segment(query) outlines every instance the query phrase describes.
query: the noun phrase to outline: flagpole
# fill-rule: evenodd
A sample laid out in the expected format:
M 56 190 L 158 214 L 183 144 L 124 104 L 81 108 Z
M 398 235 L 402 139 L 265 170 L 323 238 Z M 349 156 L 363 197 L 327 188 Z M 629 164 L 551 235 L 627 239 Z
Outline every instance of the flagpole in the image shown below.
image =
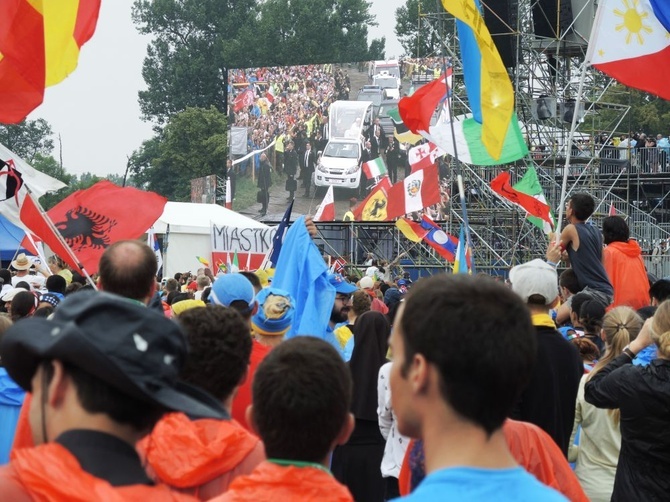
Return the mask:
M 70 247 L 62 236 L 57 228 L 37 199 L 32 196 L 32 192 L 28 186 L 26 186 L 27 192 L 26 196 L 31 198 L 32 201 L 38 209 L 51 230 L 59 241 L 67 251 L 70 258 L 78 266 L 93 288 L 93 289 L 97 291 L 97 286 L 86 270 L 84 266 L 76 256 Z

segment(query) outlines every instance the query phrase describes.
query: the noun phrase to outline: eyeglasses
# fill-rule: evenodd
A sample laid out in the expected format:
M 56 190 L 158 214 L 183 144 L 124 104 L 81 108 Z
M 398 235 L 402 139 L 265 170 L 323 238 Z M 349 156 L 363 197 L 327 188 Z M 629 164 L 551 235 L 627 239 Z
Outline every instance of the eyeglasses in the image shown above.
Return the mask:
M 351 297 L 350 296 L 342 295 L 336 295 L 336 298 L 334 299 L 342 301 L 343 303 L 347 303 L 351 301 Z

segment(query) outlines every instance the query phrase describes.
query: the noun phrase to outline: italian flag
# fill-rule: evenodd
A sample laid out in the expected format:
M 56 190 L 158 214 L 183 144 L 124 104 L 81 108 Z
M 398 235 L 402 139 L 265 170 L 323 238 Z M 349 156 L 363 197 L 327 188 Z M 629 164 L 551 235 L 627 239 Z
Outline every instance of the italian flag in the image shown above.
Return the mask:
M 387 173 L 387 169 L 382 158 L 378 157 L 370 161 L 366 162 L 362 165 L 363 171 L 368 179 L 371 179 L 383 176 Z
M 548 205 L 538 178 L 537 173 L 534 167 L 530 166 L 522 178 L 512 187 L 517 191 L 531 196 L 542 203 Z M 555 224 L 555 218 L 552 212 L 550 210 L 550 216 L 554 223 L 553 225 L 543 219 L 527 213 L 527 217 L 530 222 L 542 230 L 547 234 L 551 233 Z
M 467 164 L 484 166 L 506 164 L 522 158 L 528 154 L 528 150 L 519 126 L 519 122 L 515 114 L 512 119 L 507 131 L 500 159 L 495 159 L 489 155 L 482 140 L 482 125 L 469 115 L 462 115 L 455 117 L 453 121 L 455 144 L 452 136 L 451 123 L 447 121 L 439 120 L 437 124 L 430 126 L 429 131 L 421 131 L 422 135 L 445 152 L 453 156 L 457 153 L 459 160 Z
M 318 208 L 314 217 L 313 221 L 317 222 L 330 221 L 335 221 L 335 209 L 333 187 L 331 184 L 323 200 Z

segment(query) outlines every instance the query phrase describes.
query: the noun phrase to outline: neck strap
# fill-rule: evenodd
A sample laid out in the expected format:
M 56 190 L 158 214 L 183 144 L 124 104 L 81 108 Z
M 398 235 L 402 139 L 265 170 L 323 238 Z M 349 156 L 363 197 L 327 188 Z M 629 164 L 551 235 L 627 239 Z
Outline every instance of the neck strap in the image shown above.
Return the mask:
M 305 461 L 289 460 L 270 458 L 268 458 L 267 461 L 274 464 L 282 466 L 292 466 L 300 468 L 314 468 L 322 471 L 327 473 L 332 476 L 332 474 L 329 469 L 318 463 Z

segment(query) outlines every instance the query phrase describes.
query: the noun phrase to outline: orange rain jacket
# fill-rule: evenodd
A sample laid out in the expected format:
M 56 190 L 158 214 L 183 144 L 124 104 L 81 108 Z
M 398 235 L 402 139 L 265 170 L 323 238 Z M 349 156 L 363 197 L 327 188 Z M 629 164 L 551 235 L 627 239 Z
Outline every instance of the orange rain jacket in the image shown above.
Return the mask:
M 614 291 L 614 299 L 611 307 L 626 305 L 636 309 L 650 305 L 649 287 L 650 287 L 646 269 L 641 255 L 642 251 L 636 240 L 630 240 L 626 242 L 612 242 L 603 249 L 603 264 Z
M 161 502 L 196 501 L 193 497 L 174 492 L 164 485 L 151 486 L 143 485 L 132 485 L 121 487 L 114 487 L 106 481 L 95 477 L 82 470 L 76 458 L 64 447 L 56 443 L 50 443 L 33 448 L 24 448 L 13 452 L 10 464 L 0 467 L 0 499 L 4 501 L 21 502 L 45 501 L 52 502 L 87 502 L 94 500 L 109 502 Z
M 575 475 L 560 449 L 549 435 L 535 424 L 508 419 L 504 424 L 503 429 L 508 447 L 516 461 L 528 472 L 533 475 L 542 483 L 557 490 L 567 497 L 571 502 L 589 502 Z M 399 476 L 399 488 L 402 496 L 407 495 L 413 489 L 410 485 L 411 479 L 408 458 L 414 442 L 412 441 L 408 447 Z
M 270 462 L 262 462 L 249 476 L 242 476 L 233 481 L 226 493 L 212 500 L 212 502 L 263 502 L 267 501 L 334 502 L 353 502 L 352 496 L 347 488 L 341 484 L 330 474 L 314 467 L 281 466 Z
M 171 413 L 164 416 L 156 425 L 151 434 L 138 443 L 137 449 L 141 457 L 147 461 L 147 471 L 151 477 L 182 492 L 194 495 L 201 500 L 208 500 L 226 491 L 231 481 L 238 476 L 251 473 L 255 467 L 265 459 L 264 449 L 261 441 L 235 421 L 205 419 L 191 420 L 182 413 Z

